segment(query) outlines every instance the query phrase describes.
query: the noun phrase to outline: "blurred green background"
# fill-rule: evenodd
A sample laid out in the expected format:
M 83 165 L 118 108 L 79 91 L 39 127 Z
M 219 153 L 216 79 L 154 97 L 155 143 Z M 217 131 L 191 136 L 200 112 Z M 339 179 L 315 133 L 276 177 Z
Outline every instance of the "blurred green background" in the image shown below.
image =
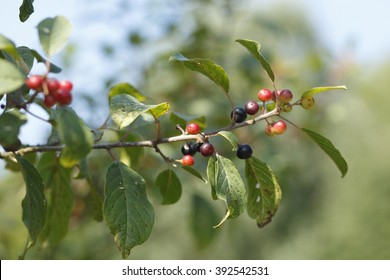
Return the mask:
M 177 172 L 183 184 L 183 195 L 177 204 L 161 207 L 153 190 L 153 181 L 158 172 L 168 168 L 161 159 L 149 151 L 140 159 L 135 169 L 142 174 L 148 183 L 148 191 L 156 212 L 156 221 L 151 236 L 144 244 L 133 249 L 129 259 L 390 259 L 390 253 L 390 187 L 389 182 L 390 150 L 388 146 L 390 136 L 388 107 L 390 96 L 387 92 L 389 84 L 390 58 L 385 56 L 374 64 L 355 60 L 353 45 L 346 47 L 341 54 L 330 51 L 305 13 L 298 6 L 280 5 L 246 5 L 240 1 L 145 1 L 143 5 L 137 5 L 138 1 L 118 1 L 111 10 L 105 10 L 83 3 L 73 27 L 80 30 L 79 37 L 71 41 L 61 57 L 55 58 L 57 63 L 65 68 L 62 75 L 73 79 L 78 89 L 73 106 L 86 121 L 96 127 L 102 124 L 108 112 L 106 87 L 117 82 L 131 82 L 153 102 L 169 101 L 172 111 L 196 115 L 206 115 L 209 130 L 226 125 L 229 121 L 230 108 L 222 91 L 214 84 L 200 75 L 184 69 L 181 65 L 168 63 L 169 56 L 179 51 L 188 57 L 203 57 L 212 59 L 224 67 L 230 77 L 232 98 L 238 106 L 251 99 L 255 99 L 258 89 L 272 86 L 258 63 L 234 40 L 241 37 L 261 42 L 263 52 L 275 72 L 277 88 L 291 88 L 297 99 L 304 90 L 315 86 L 346 85 L 349 91 L 326 92 L 316 97 L 316 106 L 311 112 L 296 108 L 285 117 L 299 125 L 318 131 L 332 140 L 349 163 L 349 172 L 343 180 L 331 160 L 307 137 L 291 125 L 283 136 L 269 138 L 264 135 L 264 123 L 236 131 L 241 142 L 251 143 L 255 156 L 269 164 L 280 180 L 283 196 L 279 210 L 271 223 L 262 229 L 257 228 L 256 223 L 245 214 L 229 221 L 217 231 L 210 228 L 224 215 L 224 204 L 219 201 L 212 201 L 209 186 L 179 170 Z M 27 259 L 119 259 L 120 255 L 106 226 L 93 220 L 88 199 L 89 192 L 84 181 L 74 180 L 75 205 L 67 237 L 53 249 L 39 246 L 28 252 Z M 21 201 L 25 195 L 21 175 L 4 170 L 0 174 L 0 259 L 16 259 L 22 250 L 28 233 L 21 220 Z M 94 182 L 101 191 L 104 184 L 104 171 L 109 162 L 106 153 L 97 152 L 89 157 L 89 164 L 94 173 Z M 224 140 L 212 139 L 218 152 L 233 159 L 242 174 L 245 163 L 235 159 L 230 147 Z M 180 157 L 180 144 L 162 146 L 167 156 Z M 165 137 L 177 133 L 167 117 L 162 121 Z M 205 174 L 206 160 L 197 157 L 197 167 Z M 47 127 L 40 123 L 42 140 L 48 135 Z M 141 135 L 153 135 L 153 128 L 142 128 Z M 83 40 L 80 35 L 86 33 L 92 37 Z M 110 140 L 111 135 L 107 133 L 105 140 Z M 35 33 L 25 36 L 37 37 Z

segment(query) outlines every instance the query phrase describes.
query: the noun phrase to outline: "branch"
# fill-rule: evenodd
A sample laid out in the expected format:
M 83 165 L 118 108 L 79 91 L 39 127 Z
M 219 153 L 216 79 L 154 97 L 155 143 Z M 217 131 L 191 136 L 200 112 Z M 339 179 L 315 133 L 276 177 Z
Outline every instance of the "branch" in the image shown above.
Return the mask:
M 143 147 L 154 148 L 157 152 L 161 154 L 157 146 L 161 144 L 171 143 L 176 142 L 194 140 L 199 140 L 203 141 L 205 137 L 206 138 L 210 138 L 216 136 L 219 132 L 224 131 L 229 131 L 248 126 L 253 125 L 257 122 L 271 117 L 280 115 L 280 108 L 276 107 L 276 108 L 269 112 L 260 115 L 253 119 L 248 120 L 244 122 L 235 124 L 232 127 L 231 125 L 215 130 L 197 135 L 193 135 L 181 134 L 181 135 L 164 138 L 160 138 L 155 140 L 148 140 L 133 142 L 121 142 L 101 143 L 97 143 L 92 146 L 92 149 L 105 149 L 107 150 L 115 148 L 120 148 Z M 51 152 L 62 151 L 65 146 L 63 145 L 38 145 L 34 146 L 30 146 L 24 147 L 15 151 L 0 152 L 0 158 L 4 159 L 14 157 L 14 154 L 19 154 L 21 155 L 30 153 L 45 152 Z M 164 156 L 163 155 L 164 160 L 169 159 Z

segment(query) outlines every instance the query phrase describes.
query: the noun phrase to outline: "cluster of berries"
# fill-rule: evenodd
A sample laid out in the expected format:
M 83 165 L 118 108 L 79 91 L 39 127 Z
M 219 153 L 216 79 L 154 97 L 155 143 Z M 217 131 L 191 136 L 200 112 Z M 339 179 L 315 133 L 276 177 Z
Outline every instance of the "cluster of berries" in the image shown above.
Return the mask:
M 264 88 L 259 91 L 257 95 L 258 99 L 263 102 L 263 106 L 265 106 L 265 103 L 272 100 L 274 102 L 268 105 L 266 110 L 271 110 L 274 108 L 276 100 L 278 99 L 281 105 L 280 105 L 283 111 L 287 112 L 291 111 L 292 107 L 290 103 L 293 97 L 293 95 L 291 91 L 287 89 L 282 90 L 272 91 L 270 89 Z M 235 117 L 234 118 L 235 123 L 241 123 L 246 120 L 248 115 L 256 115 L 261 107 L 258 102 L 251 100 L 246 103 L 244 107 L 236 107 L 233 114 L 231 111 L 231 118 Z M 282 120 L 279 121 L 268 123 L 265 129 L 266 135 L 270 136 L 282 134 L 286 131 L 287 127 L 286 123 Z
M 197 143 L 191 142 L 187 142 L 182 146 L 181 150 L 183 157 L 181 161 L 182 165 L 186 166 L 190 166 L 194 165 L 195 161 L 193 156 L 199 151 L 203 157 L 209 157 L 213 155 L 215 151 L 214 146 L 209 142 L 195 142 Z M 252 156 L 253 151 L 249 144 L 240 144 L 237 149 L 237 156 L 241 159 L 246 159 Z M 200 126 L 196 123 L 189 123 L 186 127 L 186 132 L 189 134 L 195 135 L 200 133 Z
M 72 95 L 71 91 L 73 87 L 73 83 L 67 80 L 62 80 L 58 81 L 57 79 L 51 78 L 50 79 L 45 76 L 39 75 L 30 75 L 26 80 L 26 84 L 29 89 L 33 89 L 37 92 L 43 92 L 44 96 L 44 100 L 43 101 L 45 106 L 49 108 L 57 103 L 61 105 L 69 105 L 72 101 Z

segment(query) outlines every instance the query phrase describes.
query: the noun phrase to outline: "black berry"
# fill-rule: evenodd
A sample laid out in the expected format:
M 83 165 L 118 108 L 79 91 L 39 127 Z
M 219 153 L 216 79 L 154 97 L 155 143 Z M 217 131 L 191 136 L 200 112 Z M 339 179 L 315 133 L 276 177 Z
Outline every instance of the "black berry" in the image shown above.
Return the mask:
M 195 143 L 191 142 L 187 142 L 189 143 L 186 143 L 182 146 L 181 151 L 183 155 L 193 155 L 197 152 L 197 148 Z
M 200 148 L 200 152 L 203 156 L 207 157 L 211 156 L 214 152 L 215 151 L 213 145 L 211 143 L 207 142 L 203 144 Z
M 253 101 L 248 101 L 245 105 L 245 109 L 246 113 L 250 115 L 254 115 L 258 112 L 259 108 L 259 106 L 257 102 Z
M 242 144 L 238 146 L 237 153 L 237 157 L 241 159 L 247 159 L 251 157 L 253 152 L 251 146 L 247 144 Z
M 247 113 L 246 113 L 245 109 L 244 109 L 240 107 L 236 107 L 234 111 L 235 113 L 235 123 L 241 123 L 245 121 L 247 117 Z M 231 112 L 231 118 L 233 118 L 233 112 Z

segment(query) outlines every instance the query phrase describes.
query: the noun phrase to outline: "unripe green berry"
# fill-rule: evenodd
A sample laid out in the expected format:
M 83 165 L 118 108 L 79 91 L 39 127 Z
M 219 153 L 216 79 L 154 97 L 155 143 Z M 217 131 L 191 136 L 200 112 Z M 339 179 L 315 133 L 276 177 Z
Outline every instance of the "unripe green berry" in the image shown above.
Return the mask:
M 303 108 L 308 110 L 312 109 L 315 105 L 315 101 L 313 97 L 311 96 L 307 96 L 309 97 L 302 98 L 300 103 L 302 107 Z
M 292 108 L 292 105 L 289 103 L 283 103 L 282 106 L 282 110 L 285 112 L 291 112 Z

